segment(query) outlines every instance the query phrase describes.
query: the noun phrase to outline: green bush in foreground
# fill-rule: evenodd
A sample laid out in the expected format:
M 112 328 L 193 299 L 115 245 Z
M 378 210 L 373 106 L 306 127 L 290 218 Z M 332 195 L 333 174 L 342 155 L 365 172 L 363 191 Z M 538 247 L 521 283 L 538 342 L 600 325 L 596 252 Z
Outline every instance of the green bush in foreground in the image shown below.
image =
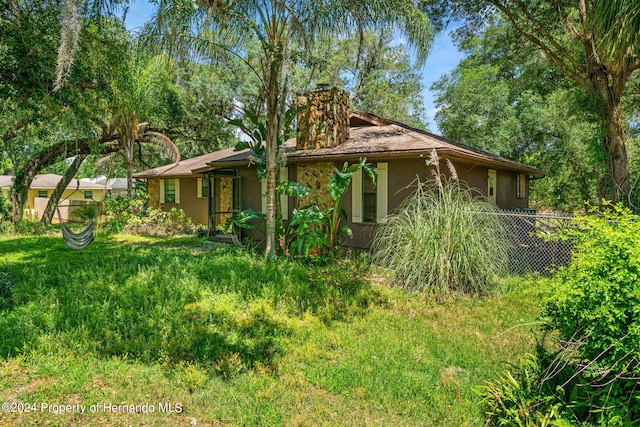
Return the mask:
M 630 373 L 640 375 L 640 280 L 640 216 L 632 214 L 629 210 L 619 205 L 610 205 L 608 210 L 593 209 L 593 215 L 578 218 L 578 230 L 572 234 L 577 244 L 571 263 L 568 267 L 559 271 L 552 281 L 552 292 L 543 303 L 543 314 L 550 326 L 559 331 L 563 339 L 577 347 L 581 359 L 592 362 L 592 366 L 607 369 L 626 366 Z
M 507 244 L 500 218 L 495 214 L 497 209 L 494 205 L 483 200 L 471 189 L 454 179 L 436 175 L 435 182 L 419 184 L 416 193 L 405 202 L 379 226 L 373 245 L 375 263 L 393 270 L 395 284 L 407 289 L 437 294 L 457 291 L 476 293 L 484 293 L 506 266 L 508 254 Z
M 640 217 L 622 206 L 605 203 L 604 208 L 592 209 L 589 215 L 576 218 L 577 227 L 569 232 L 576 245 L 570 265 L 560 270 L 549 282 L 549 291 L 542 303 L 541 317 L 556 342 L 551 348 L 539 346 L 537 356 L 530 356 L 497 380 L 486 383 L 480 390 L 486 405 L 489 422 L 500 425 L 592 425 L 623 426 L 640 425 L 640 245 Z
M 545 321 L 560 334 L 561 352 L 559 357 L 571 370 L 570 374 L 579 380 L 563 382 L 564 387 L 576 389 L 568 392 L 576 399 L 569 403 L 577 408 L 576 415 L 581 418 L 588 417 L 607 421 L 607 425 L 626 425 L 640 421 L 640 310 L 640 217 L 621 205 L 606 204 L 602 209 L 593 208 L 591 215 L 578 218 L 578 229 L 572 235 L 577 244 L 571 263 L 567 268 L 560 270 L 551 282 L 551 293 L 543 302 L 542 316 Z

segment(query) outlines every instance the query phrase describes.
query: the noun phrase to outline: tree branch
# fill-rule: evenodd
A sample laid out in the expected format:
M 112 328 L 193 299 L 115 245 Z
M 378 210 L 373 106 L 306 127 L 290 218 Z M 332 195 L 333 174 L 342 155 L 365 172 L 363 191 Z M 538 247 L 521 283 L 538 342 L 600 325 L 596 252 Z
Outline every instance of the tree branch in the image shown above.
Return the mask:
M 587 79 L 578 73 L 580 71 L 584 72 L 585 71 L 582 67 L 578 67 L 578 71 L 571 68 L 566 64 L 561 56 L 555 52 L 542 40 L 532 34 L 523 27 L 512 12 L 503 4 L 497 0 L 489 0 L 492 4 L 505 14 L 516 30 L 522 34 L 525 38 L 537 46 L 548 55 L 549 59 L 561 69 L 568 76 L 573 79 L 581 85 L 586 87 L 590 84 Z
M 2 136 L 2 142 L 6 142 L 18 136 L 18 132 L 22 129 L 27 127 L 29 122 L 25 121 L 21 121 L 16 123 L 15 123 L 12 129 L 6 131 Z

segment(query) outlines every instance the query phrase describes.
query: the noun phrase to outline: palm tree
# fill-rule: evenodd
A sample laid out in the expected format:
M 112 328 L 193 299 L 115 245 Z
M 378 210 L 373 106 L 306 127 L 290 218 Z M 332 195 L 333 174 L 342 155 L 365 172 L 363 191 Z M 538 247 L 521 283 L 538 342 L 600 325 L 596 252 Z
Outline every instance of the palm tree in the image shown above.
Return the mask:
M 640 55 L 640 3 L 629 0 L 609 0 L 607 1 L 597 1 L 593 4 L 590 17 L 594 27 L 601 37 L 599 45 L 601 52 L 613 59 L 615 57 L 624 57 L 621 53 L 630 53 L 637 56 Z
M 259 68 L 256 72 L 261 80 L 266 102 L 266 136 L 265 140 L 267 192 L 266 221 L 267 230 L 266 249 L 267 256 L 275 255 L 276 244 L 276 173 L 278 165 L 278 140 L 282 138 L 284 122 L 283 114 L 286 107 L 288 79 L 288 68 L 291 60 L 290 44 L 294 39 L 309 44 L 314 42 L 318 34 L 346 35 L 352 32 L 362 32 L 367 29 L 376 29 L 387 27 L 402 34 L 415 49 L 419 62 L 424 62 L 434 36 L 434 30 L 427 16 L 419 10 L 413 0 L 380 0 L 370 1 L 334 0 L 199 0 L 198 4 L 179 2 L 160 2 L 156 24 L 165 41 L 170 45 L 177 41 L 195 46 L 203 46 L 197 42 L 199 34 L 213 31 L 220 36 L 213 45 L 243 57 L 242 41 L 252 40 L 260 45 Z M 237 45 L 230 44 L 227 40 L 236 38 Z M 195 29 L 196 35 L 188 34 Z
M 124 159 L 127 171 L 127 189 L 129 197 L 133 197 L 133 165 L 136 146 L 142 141 L 160 147 L 174 163 L 180 160 L 180 154 L 179 150 L 169 137 L 161 133 L 151 131 L 148 123 L 141 123 L 141 118 L 148 116 L 152 106 L 152 101 L 156 92 L 162 69 L 167 65 L 167 59 L 159 56 L 151 57 L 144 54 L 134 45 L 134 52 L 129 61 L 125 61 L 123 76 L 118 81 L 114 81 L 112 86 L 113 98 L 113 123 L 117 133 L 121 139 L 122 149 L 118 152 Z

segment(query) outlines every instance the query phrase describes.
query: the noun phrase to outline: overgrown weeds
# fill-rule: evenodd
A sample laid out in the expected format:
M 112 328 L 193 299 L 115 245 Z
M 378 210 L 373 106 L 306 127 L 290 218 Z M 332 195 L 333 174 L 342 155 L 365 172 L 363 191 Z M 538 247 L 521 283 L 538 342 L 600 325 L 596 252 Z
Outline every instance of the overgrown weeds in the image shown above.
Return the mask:
M 133 199 L 121 196 L 106 197 L 104 201 L 104 228 L 110 233 L 116 233 L 125 232 L 129 233 L 165 236 L 179 234 L 189 234 L 197 231 L 197 226 L 188 218 L 183 210 L 174 208 L 166 212 L 159 209 L 145 207 L 145 200 L 141 198 Z
M 0 238 L 0 267 L 14 286 L 11 307 L 0 312 L 0 395 L 14 401 L 92 404 L 126 402 L 131 404 L 180 402 L 185 412 L 60 414 L 42 411 L 27 414 L 7 413 L 0 415 L 2 425 L 122 425 L 175 426 L 204 425 L 482 425 L 479 397 L 470 390 L 490 377 L 503 360 L 510 360 L 532 349 L 528 334 L 513 325 L 529 323 L 536 315 L 537 286 L 514 278 L 508 291 L 478 299 L 451 299 L 435 304 L 425 304 L 424 297 L 362 279 L 370 273 L 367 256 L 354 257 L 328 266 L 304 265 L 286 260 L 266 261 L 264 257 L 238 250 L 194 251 L 198 238 L 125 235 L 102 235 L 84 251 L 70 251 L 58 236 Z
M 211 363 L 225 376 L 234 371 L 272 365 L 285 348 L 292 329 L 291 318 L 309 312 L 328 322 L 355 315 L 366 310 L 372 299 L 372 291 L 362 277 L 347 266 L 310 267 L 287 261 L 278 262 L 268 261 L 261 256 L 237 250 L 208 252 L 196 252 L 186 249 L 166 250 L 152 249 L 147 246 L 117 245 L 103 241 L 71 256 L 56 237 L 31 238 L 28 245 L 20 245 L 21 239 L 0 241 L 1 251 L 7 259 L 7 276 L 11 275 L 11 295 L 3 295 L 3 301 L 13 305 L 0 319 L 0 329 L 4 332 L 0 344 L 0 355 L 4 356 L 32 351 L 53 351 L 57 347 L 109 356 L 133 357 L 146 362 L 161 361 L 172 364 L 182 361 Z
M 541 322 L 544 326 L 545 336 L 553 336 L 552 345 L 539 345 L 535 356 L 529 356 L 497 380 L 487 383 L 482 391 L 490 420 L 499 425 L 586 425 L 631 426 L 640 424 L 640 295 L 638 288 L 640 273 L 640 252 L 637 247 L 640 236 L 640 217 L 621 205 L 604 202 L 602 207 L 589 209 L 589 214 L 576 218 L 577 228 L 568 231 L 576 245 L 569 267 L 562 268 L 547 282 L 547 294 L 542 302 Z

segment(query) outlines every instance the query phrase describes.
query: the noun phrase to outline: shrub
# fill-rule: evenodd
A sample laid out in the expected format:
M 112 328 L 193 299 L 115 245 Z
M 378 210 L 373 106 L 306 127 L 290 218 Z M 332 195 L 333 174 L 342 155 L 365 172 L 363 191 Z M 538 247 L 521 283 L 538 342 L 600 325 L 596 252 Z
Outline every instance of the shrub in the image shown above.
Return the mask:
M 578 229 L 572 233 L 576 246 L 570 265 L 557 273 L 553 278 L 551 294 L 543 301 L 543 316 L 550 326 L 559 331 L 565 341 L 578 349 L 580 358 L 593 362 L 591 366 L 598 366 L 608 369 L 618 365 L 632 367 L 636 375 L 640 375 L 639 363 L 640 357 L 640 246 L 640 217 L 620 205 L 608 205 L 609 210 L 591 209 L 594 215 L 578 217 Z
M 437 174 L 432 182 L 418 184 L 417 191 L 380 225 L 373 243 L 374 261 L 380 265 L 392 270 L 396 284 L 407 289 L 439 294 L 453 291 L 474 292 L 484 292 L 507 265 L 508 248 L 504 230 L 499 217 L 495 215 L 497 207 L 483 200 L 480 194 L 454 179 Z
M 177 209 L 173 208 L 168 212 L 152 208 L 145 208 L 145 201 L 142 199 L 129 199 L 128 197 L 119 196 L 115 197 L 104 198 L 104 206 L 105 216 L 108 218 L 107 231 L 113 233 L 126 232 L 140 234 L 163 235 L 195 233 L 196 227 L 182 209 Z
M 46 233 L 48 229 L 42 222 L 36 220 L 24 219 L 20 219 L 16 224 L 17 233 L 21 235 L 41 235 Z
M 123 228 L 123 231 L 136 234 L 161 235 L 184 234 L 190 234 L 195 232 L 196 227 L 189 218 L 187 218 L 185 212 L 181 209 L 172 208 L 168 213 L 159 209 L 148 208 L 144 214 L 128 216 Z
M 584 409 L 582 417 L 590 416 L 607 421 L 607 425 L 623 425 L 640 420 L 640 393 L 638 389 L 640 373 L 640 253 L 640 217 L 621 205 L 614 205 L 605 202 L 604 208 L 590 208 L 590 215 L 577 218 L 578 228 L 571 232 L 576 245 L 570 265 L 557 273 L 551 280 L 551 290 L 543 302 L 542 317 L 550 327 L 560 334 L 560 352 L 557 359 L 571 368 L 572 376 L 581 379 L 575 384 L 581 395 L 580 404 Z

